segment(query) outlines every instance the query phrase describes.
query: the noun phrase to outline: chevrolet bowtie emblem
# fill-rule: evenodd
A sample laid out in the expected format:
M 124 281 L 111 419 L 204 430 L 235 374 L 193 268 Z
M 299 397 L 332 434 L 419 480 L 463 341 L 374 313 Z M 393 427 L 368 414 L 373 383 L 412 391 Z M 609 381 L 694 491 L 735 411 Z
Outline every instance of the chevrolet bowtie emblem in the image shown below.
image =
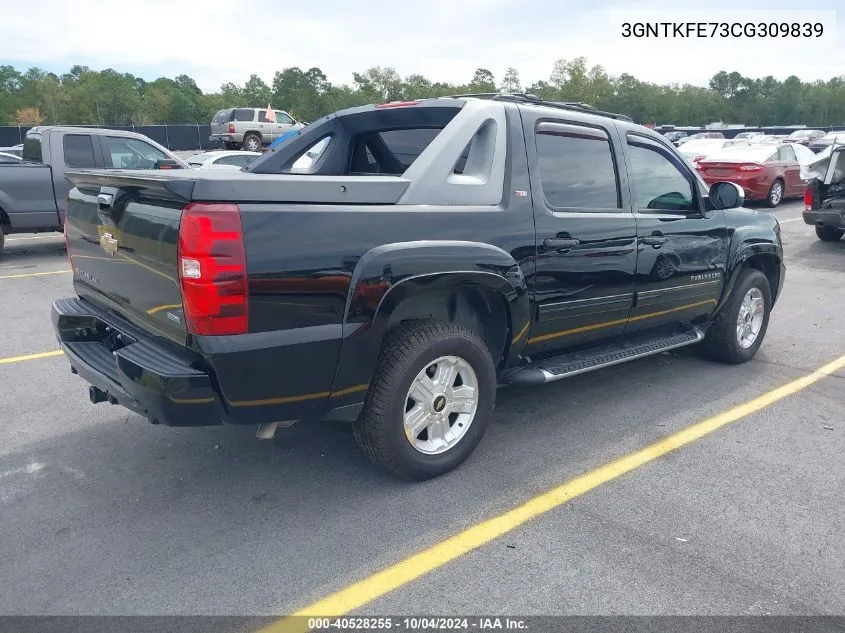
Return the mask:
M 117 239 L 114 239 L 110 233 L 103 233 L 100 238 L 100 244 L 103 249 L 108 253 L 112 255 L 116 254 L 118 247 L 118 243 Z

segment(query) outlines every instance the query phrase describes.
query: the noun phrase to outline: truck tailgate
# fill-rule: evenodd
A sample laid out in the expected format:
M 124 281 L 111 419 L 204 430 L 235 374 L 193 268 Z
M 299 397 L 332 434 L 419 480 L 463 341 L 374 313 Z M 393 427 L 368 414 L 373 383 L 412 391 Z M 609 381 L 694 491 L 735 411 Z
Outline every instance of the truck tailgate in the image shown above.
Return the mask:
M 66 232 L 69 253 L 74 273 L 74 285 L 79 296 L 115 312 L 140 327 L 156 335 L 184 345 L 187 337 L 177 265 L 177 251 L 179 224 L 185 201 L 156 186 L 130 185 L 115 178 L 112 186 L 105 186 L 100 182 L 85 182 L 85 178 L 74 176 L 75 184 L 68 197 Z

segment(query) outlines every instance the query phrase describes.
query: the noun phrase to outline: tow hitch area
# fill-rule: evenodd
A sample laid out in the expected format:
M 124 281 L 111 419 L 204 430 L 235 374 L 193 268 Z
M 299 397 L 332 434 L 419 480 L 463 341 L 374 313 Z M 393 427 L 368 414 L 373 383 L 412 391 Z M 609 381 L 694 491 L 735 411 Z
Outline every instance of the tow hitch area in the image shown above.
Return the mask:
M 89 386 L 89 399 L 94 405 L 106 401 L 114 405 L 118 404 L 118 400 L 106 392 L 94 386 Z

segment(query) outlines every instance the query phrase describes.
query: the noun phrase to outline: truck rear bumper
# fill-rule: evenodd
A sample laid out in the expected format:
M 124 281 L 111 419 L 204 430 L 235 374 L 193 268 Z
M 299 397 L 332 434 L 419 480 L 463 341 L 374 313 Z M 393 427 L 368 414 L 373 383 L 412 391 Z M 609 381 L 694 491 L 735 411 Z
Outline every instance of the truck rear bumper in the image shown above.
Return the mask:
M 820 226 L 825 226 L 833 228 L 845 230 L 845 211 L 833 209 L 820 209 L 812 211 L 804 211 L 803 216 L 804 222 L 809 225 Z
M 151 422 L 174 426 L 199 426 L 223 424 L 223 410 L 208 373 L 192 367 L 187 352 L 184 357 L 146 338 L 142 339 L 131 327 L 86 301 L 73 298 L 55 301 L 52 306 L 52 321 L 57 338 L 74 371 L 94 387 L 90 392 L 92 402 L 105 401 L 117 404 L 148 418 Z

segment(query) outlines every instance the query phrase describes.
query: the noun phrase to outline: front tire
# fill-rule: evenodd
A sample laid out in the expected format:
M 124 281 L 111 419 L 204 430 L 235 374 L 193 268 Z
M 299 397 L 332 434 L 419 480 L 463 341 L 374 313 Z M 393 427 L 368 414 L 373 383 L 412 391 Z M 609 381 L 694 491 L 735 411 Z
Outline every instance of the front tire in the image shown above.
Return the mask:
M 0 227 L 0 255 L 2 255 L 3 254 L 5 238 L 3 228 L 1 224 Z
M 816 226 L 815 231 L 818 239 L 822 241 L 833 242 L 837 242 L 845 235 L 845 231 L 831 227 L 825 226 Z
M 784 183 L 780 180 L 775 180 L 772 184 L 766 198 L 766 206 L 770 208 L 774 208 L 778 206 L 782 200 L 784 195 Z
M 354 426 L 354 433 L 359 446 L 373 463 L 399 478 L 412 481 L 421 481 L 445 474 L 463 463 L 476 448 L 489 424 L 495 400 L 497 382 L 495 365 L 483 340 L 474 332 L 460 325 L 438 321 L 416 321 L 401 326 L 387 337 L 361 416 Z
M 709 329 L 702 345 L 703 354 L 712 359 L 728 363 L 742 363 L 751 360 L 757 352 L 766 334 L 771 308 L 771 289 L 767 278 L 760 270 L 745 267 L 740 273 L 730 297 Z

